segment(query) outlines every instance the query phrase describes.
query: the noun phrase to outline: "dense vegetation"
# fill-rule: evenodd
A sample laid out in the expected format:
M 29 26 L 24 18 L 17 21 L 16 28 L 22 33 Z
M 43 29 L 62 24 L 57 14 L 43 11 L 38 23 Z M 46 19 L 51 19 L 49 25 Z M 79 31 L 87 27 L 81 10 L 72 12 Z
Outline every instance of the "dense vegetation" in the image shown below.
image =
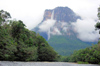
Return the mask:
M 100 43 L 98 43 L 98 44 L 93 46 L 89 48 L 83 49 L 76 51 L 70 56 L 65 59 L 65 61 L 70 62 L 80 62 L 78 61 L 84 62 L 96 64 L 100 63 Z
M 54 51 L 52 47 L 50 47 L 46 40 L 41 36 L 38 34 L 36 34 L 36 33 L 25 28 L 25 24 L 20 20 L 19 21 L 15 20 L 9 20 L 9 18 L 11 18 L 10 14 L 8 12 L 1 10 L 0 13 L 0 60 L 4 60 L 8 61 L 6 60 L 13 61 L 56 61 L 58 57 L 58 54 Z
M 57 35 L 53 36 L 51 36 L 49 40 L 48 41 L 48 42 L 50 45 L 51 46 L 61 55 L 64 56 L 68 56 L 72 54 L 75 50 L 83 49 L 87 47 L 90 47 L 91 46 L 91 42 L 90 45 L 88 42 L 88 44 L 78 39 L 74 36 L 69 36 L 61 35 L 57 36 L 59 35 L 55 36 Z M 58 40 L 58 38 L 59 38 L 59 39 Z

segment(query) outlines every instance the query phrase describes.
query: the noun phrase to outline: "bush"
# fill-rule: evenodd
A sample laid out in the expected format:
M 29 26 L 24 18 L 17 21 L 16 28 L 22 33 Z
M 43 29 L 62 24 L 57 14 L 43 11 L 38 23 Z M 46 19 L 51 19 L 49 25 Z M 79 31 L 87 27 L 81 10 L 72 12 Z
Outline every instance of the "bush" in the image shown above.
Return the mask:
M 79 61 L 76 63 L 81 64 L 88 64 L 90 63 L 86 62 Z

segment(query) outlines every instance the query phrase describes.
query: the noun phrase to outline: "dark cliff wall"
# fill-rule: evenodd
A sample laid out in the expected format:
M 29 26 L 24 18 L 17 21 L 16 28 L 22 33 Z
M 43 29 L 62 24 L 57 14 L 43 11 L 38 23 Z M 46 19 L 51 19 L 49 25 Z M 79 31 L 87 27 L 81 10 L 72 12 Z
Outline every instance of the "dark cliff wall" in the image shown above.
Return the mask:
M 55 21 L 66 22 L 74 22 L 78 19 L 80 19 L 80 17 L 75 14 L 70 8 L 66 7 L 56 7 L 55 9 L 49 10 L 50 9 L 45 10 L 44 15 L 43 21 L 44 21 L 51 18 L 52 13 L 54 10 L 54 18 L 53 19 L 57 20 Z

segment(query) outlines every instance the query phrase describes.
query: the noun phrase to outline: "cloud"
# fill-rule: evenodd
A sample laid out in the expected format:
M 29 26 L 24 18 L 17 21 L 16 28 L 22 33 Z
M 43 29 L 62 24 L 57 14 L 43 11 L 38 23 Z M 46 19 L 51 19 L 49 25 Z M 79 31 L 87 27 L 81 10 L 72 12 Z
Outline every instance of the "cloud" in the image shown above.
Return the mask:
M 57 29 L 59 28 L 54 27 L 52 32 L 50 32 L 50 34 L 55 35 L 62 35 L 62 33 Z
M 49 31 L 51 27 L 53 27 L 56 21 L 54 20 L 49 19 L 45 21 L 39 26 L 40 31 L 43 32 L 41 31 L 45 32 Z
M 67 27 L 63 27 L 63 31 L 66 32 L 67 32 L 68 27 L 67 29 Z
M 41 21 L 43 17 L 43 12 L 44 14 L 45 9 L 54 9 L 56 7 L 61 6 L 65 6 L 63 7 L 68 6 L 70 8 L 79 15 L 83 17 L 85 17 L 81 15 L 86 15 L 88 17 L 89 15 L 93 17 L 93 18 L 96 17 L 96 14 L 94 14 L 98 12 L 96 10 L 100 4 L 100 0 L 0 0 L 0 9 L 6 10 L 6 11 L 10 12 L 10 13 L 12 17 L 12 18 L 16 18 L 18 20 L 22 20 L 26 25 L 28 29 L 31 29 L 38 25 Z M 88 14 L 89 11 L 91 14 Z
M 71 24 L 74 26 L 74 30 L 75 30 L 77 34 L 77 38 L 78 38 L 83 41 L 89 42 L 93 42 L 98 40 L 99 36 L 98 31 L 95 31 L 95 29 L 94 25 L 96 24 L 95 20 L 91 19 L 86 19 L 82 20 L 78 19 L 77 22 Z
M 49 19 L 45 21 L 40 25 L 39 26 L 39 31 L 42 32 L 47 32 L 48 36 L 48 41 L 50 39 L 50 35 L 51 31 L 50 29 L 55 25 L 56 21 L 52 19 Z
M 95 31 L 95 26 L 96 22 L 98 19 L 97 15 L 98 11 L 99 10 L 97 10 L 100 4 L 100 0 L 85 0 L 81 1 L 81 0 L 80 1 L 78 0 L 79 4 L 73 3 L 73 5 L 69 5 L 74 11 L 75 13 L 79 15 L 82 19 L 80 20 L 81 19 L 76 20 L 78 21 L 71 24 L 75 27 L 73 29 L 76 31 L 77 35 L 78 38 L 83 41 L 89 42 L 93 42 L 98 40 L 99 36 L 99 32 L 97 31 Z M 74 5 L 76 6 L 73 6 Z
M 32 29 L 38 25 L 43 19 L 43 14 L 39 14 L 41 15 L 37 15 L 37 16 L 33 18 L 32 16 L 28 16 L 16 18 L 22 20 L 23 20 L 23 21 L 26 25 L 28 29 Z

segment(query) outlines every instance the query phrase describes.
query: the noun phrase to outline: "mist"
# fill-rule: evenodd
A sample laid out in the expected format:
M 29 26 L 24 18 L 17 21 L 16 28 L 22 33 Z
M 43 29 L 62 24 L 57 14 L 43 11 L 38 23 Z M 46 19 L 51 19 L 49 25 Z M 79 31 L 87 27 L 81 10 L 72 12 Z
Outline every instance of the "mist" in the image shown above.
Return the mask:
M 49 19 L 45 21 L 39 26 L 40 31 L 43 32 L 48 32 L 49 31 L 51 27 L 53 27 L 56 21 L 51 19 Z
M 83 41 L 88 42 L 93 42 L 98 41 L 99 37 L 99 32 L 95 30 L 95 27 L 96 21 L 92 19 L 86 19 L 82 20 L 78 19 L 77 22 L 73 23 L 72 22 L 73 28 L 76 32 L 77 34 L 77 38 L 78 38 Z

